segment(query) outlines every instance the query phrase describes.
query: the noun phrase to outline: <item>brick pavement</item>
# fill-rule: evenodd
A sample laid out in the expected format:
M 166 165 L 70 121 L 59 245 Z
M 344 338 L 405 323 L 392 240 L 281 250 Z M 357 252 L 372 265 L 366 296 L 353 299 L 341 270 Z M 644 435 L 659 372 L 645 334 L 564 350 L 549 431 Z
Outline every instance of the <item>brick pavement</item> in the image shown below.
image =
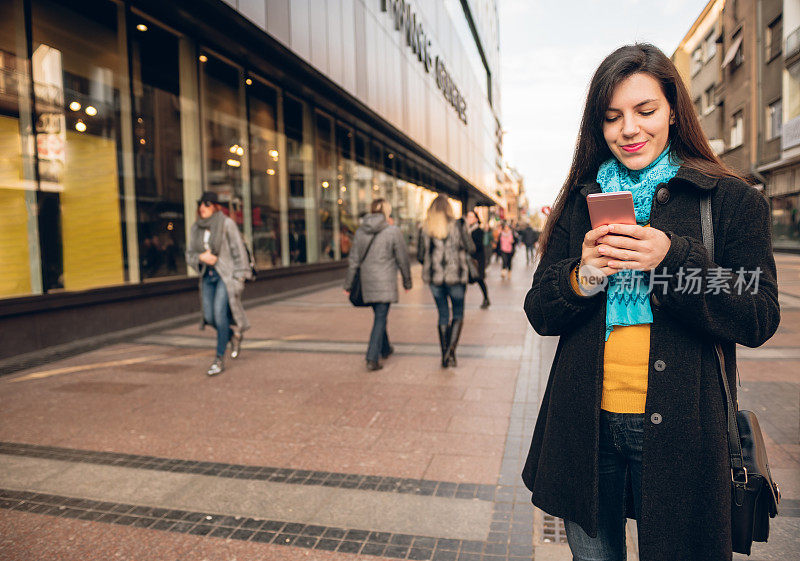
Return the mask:
M 479 311 L 479 290 L 468 290 L 467 318 L 458 369 L 441 370 L 436 359 L 435 311 L 429 294 L 414 272 L 415 286 L 389 314 L 389 334 L 399 350 L 379 373 L 364 370 L 363 353 L 372 313 L 348 306 L 338 285 L 249 309 L 252 326 L 243 356 L 218 378 L 208 379 L 203 373 L 213 354 L 213 331 L 199 332 L 193 324 L 109 346 L 0 379 L 0 460 L 6 468 L 0 478 L 0 559 L 377 559 L 388 558 L 516 560 L 534 559 L 568 559 L 558 525 L 532 508 L 518 478 L 556 341 L 534 335 L 520 308 L 532 272 L 518 259 L 512 281 L 500 281 L 497 264 L 488 269 L 492 308 Z M 800 256 L 778 256 L 783 311 L 781 329 L 763 349 L 743 352 L 741 406 L 755 409 L 767 435 L 770 459 L 785 496 L 784 514 L 774 521 L 771 543 L 757 545 L 752 560 L 789 559 L 798 555 L 800 477 L 798 370 L 800 341 Z M 433 511 L 434 501 L 479 535 L 471 535 L 442 515 L 433 523 L 413 514 L 413 505 Z M 137 508 L 136 492 L 152 501 Z

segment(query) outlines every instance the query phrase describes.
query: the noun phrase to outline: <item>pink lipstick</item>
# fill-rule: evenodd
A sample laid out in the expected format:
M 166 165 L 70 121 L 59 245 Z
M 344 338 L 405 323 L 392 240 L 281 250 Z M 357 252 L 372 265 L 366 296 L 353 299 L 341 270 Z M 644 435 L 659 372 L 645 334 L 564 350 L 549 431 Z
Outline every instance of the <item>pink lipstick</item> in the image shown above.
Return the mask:
M 646 142 L 647 141 L 639 143 L 626 145 L 621 146 L 621 148 L 627 152 L 632 153 L 637 151 L 641 149 L 646 143 Z

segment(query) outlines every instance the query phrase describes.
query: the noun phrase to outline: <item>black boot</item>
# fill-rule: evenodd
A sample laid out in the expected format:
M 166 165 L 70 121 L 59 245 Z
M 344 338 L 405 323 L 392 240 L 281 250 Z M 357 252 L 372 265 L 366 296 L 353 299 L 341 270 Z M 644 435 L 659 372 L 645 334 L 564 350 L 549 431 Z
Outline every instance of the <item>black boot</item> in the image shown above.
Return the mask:
M 462 329 L 463 325 L 463 319 L 452 320 L 447 355 L 447 365 L 457 367 L 457 363 L 455 353 Z
M 441 365 L 443 368 L 447 366 L 448 358 L 449 338 L 450 326 L 438 324 L 438 332 L 440 341 L 441 353 Z

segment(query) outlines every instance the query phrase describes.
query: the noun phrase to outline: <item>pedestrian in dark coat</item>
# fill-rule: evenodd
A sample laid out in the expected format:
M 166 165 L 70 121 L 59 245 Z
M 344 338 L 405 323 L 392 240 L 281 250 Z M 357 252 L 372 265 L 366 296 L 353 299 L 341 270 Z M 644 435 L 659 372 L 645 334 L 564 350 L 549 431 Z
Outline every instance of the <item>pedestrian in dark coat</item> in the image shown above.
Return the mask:
M 470 233 L 471 238 L 475 247 L 475 251 L 471 254 L 476 274 L 474 277 L 470 276 L 469 282 L 477 284 L 481 290 L 483 295 L 482 309 L 487 309 L 490 305 L 490 301 L 488 297 L 488 291 L 485 282 L 486 256 L 484 242 L 484 232 L 481 227 L 481 223 L 479 218 L 474 210 L 468 212 L 466 217 L 467 227 Z
M 755 348 L 769 339 L 779 324 L 778 292 L 769 229 L 770 212 L 766 199 L 723 165 L 707 145 L 685 87 L 670 60 L 650 44 L 619 48 L 602 63 L 591 82 L 574 162 L 541 237 L 542 256 L 523 307 L 537 333 L 560 337 L 522 476 L 536 506 L 566 520 L 568 538 L 575 560 L 587 559 L 586 551 L 596 552 L 592 559 L 625 559 L 624 517 L 637 518 L 641 561 L 727 561 L 731 559 L 731 467 L 728 454 L 724 398 L 712 344 L 722 344 L 728 380 L 735 401 L 736 343 Z M 651 164 L 678 161 L 672 177 L 655 185 L 649 208 L 649 227 L 606 225 L 591 229 L 586 196 L 603 190 L 602 166 L 613 165 L 646 175 Z M 644 352 L 645 395 L 641 396 L 642 414 L 606 411 L 609 378 L 609 346 L 622 329 L 645 329 L 650 335 L 636 351 Z M 600 292 L 587 290 L 583 266 L 608 278 L 621 273 L 658 275 L 661 281 L 643 302 L 653 311 L 650 324 L 614 325 L 607 341 L 610 288 Z M 701 241 L 700 198 L 704 193 L 711 196 L 715 251 L 713 262 Z M 735 285 L 739 269 L 758 281 L 756 290 Z M 686 290 L 686 273 L 696 269 L 701 280 L 698 290 Z M 720 267 L 734 271 L 733 277 L 711 282 Z M 641 106 L 636 84 L 656 88 L 643 92 L 644 100 L 656 99 Z M 663 143 L 659 126 L 656 121 L 665 123 Z
M 391 205 L 383 199 L 375 199 L 371 205 L 371 213 L 364 217 L 355 235 L 349 257 L 349 266 L 344 286 L 346 291 L 350 289 L 356 270 L 360 266 L 360 278 L 363 300 L 373 308 L 374 320 L 366 355 L 367 369 L 372 371 L 382 369 L 379 358 L 388 358 L 394 350 L 389 341 L 387 330 L 387 323 L 390 304 L 398 301 L 397 275 L 399 270 L 402 276 L 404 289 L 410 290 L 412 286 L 408 253 L 402 234 L 398 227 L 389 223 L 388 219 L 391 214 Z

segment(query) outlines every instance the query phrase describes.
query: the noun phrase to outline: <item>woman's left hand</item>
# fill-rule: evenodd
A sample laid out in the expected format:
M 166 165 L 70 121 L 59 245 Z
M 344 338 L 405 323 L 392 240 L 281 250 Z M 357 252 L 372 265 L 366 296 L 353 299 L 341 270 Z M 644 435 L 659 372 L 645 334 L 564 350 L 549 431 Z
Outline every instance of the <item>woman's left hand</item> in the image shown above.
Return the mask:
M 653 269 L 663 260 L 671 245 L 671 239 L 662 231 L 655 228 L 636 225 L 612 224 L 609 228 L 609 233 L 598 239 L 598 250 L 601 255 L 610 258 L 608 266 L 617 269 L 631 269 L 643 271 L 648 271 Z

